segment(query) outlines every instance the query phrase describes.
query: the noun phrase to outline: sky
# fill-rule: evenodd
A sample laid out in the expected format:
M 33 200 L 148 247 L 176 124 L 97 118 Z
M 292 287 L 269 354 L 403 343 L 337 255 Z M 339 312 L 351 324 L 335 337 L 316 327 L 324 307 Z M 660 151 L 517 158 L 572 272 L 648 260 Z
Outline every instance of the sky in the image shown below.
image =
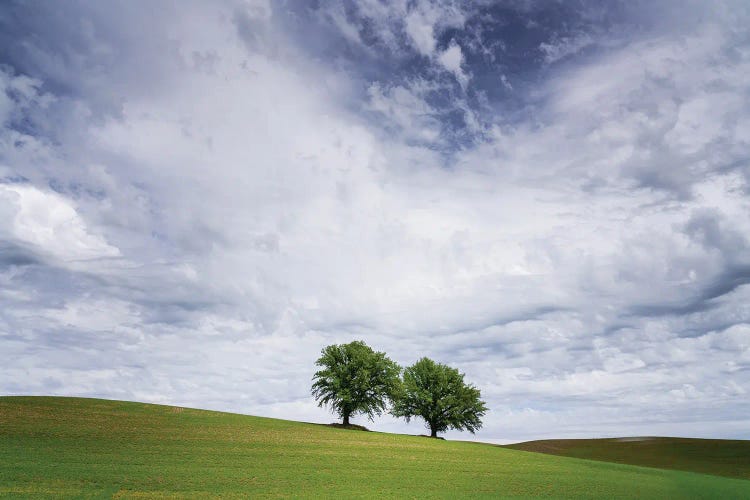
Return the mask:
M 502 442 L 555 438 L 659 435 L 750 439 L 750 4 L 744 1 L 450 1 L 446 0 L 190 1 L 72 1 L 62 2 L 3 2 L 0 11 L 0 394 L 85 396 L 169 404 L 315 422 L 336 420 L 309 395 L 315 361 L 325 345 L 361 340 L 405 367 L 424 356 L 457 368 L 481 391 L 489 410 L 477 435 L 448 431 L 447 438 Z M 424 424 L 385 417 L 353 422 L 387 432 L 424 433 Z

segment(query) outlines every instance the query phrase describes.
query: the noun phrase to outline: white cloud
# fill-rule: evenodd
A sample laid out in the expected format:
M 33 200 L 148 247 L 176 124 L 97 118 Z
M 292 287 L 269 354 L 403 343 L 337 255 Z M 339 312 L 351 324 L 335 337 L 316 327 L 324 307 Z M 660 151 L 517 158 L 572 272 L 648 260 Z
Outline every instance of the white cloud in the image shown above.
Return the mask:
M 432 57 L 436 50 L 437 42 L 435 38 L 434 26 L 436 20 L 434 11 L 431 11 L 432 15 L 428 16 L 418 10 L 414 10 L 407 15 L 405 22 L 405 29 L 412 42 L 421 55 Z
M 454 74 L 461 86 L 465 88 L 469 80 L 469 78 L 462 68 L 463 60 L 463 54 L 460 46 L 457 43 L 453 42 L 438 56 L 438 60 L 443 67 L 448 71 Z
M 540 44 L 540 50 L 544 53 L 546 62 L 552 63 L 575 54 L 594 43 L 592 36 L 586 32 L 568 37 L 564 37 L 552 43 L 544 42 Z
M 434 109 L 425 101 L 421 94 L 431 89 L 416 85 L 409 88 L 398 86 L 384 89 L 381 85 L 374 83 L 368 90 L 370 108 L 386 117 L 401 131 L 405 138 L 422 142 L 433 143 L 439 139 L 441 131 L 441 124 Z
M 356 19 L 332 8 L 353 44 L 374 44 L 368 35 L 397 50 L 423 53 L 424 71 L 389 82 L 365 81 L 362 101 L 351 105 L 361 75 L 331 70 L 339 61 L 313 60 L 279 29 L 282 12 L 251 8 L 249 27 L 238 21 L 237 9 L 187 3 L 181 12 L 157 12 L 142 22 L 163 23 L 169 30 L 150 30 L 148 43 L 117 33 L 117 16 L 138 16 L 131 11 L 91 14 L 96 46 L 122 46 L 122 68 L 106 72 L 107 50 L 80 53 L 70 61 L 83 61 L 56 86 L 18 74 L 24 93 L 12 94 L 5 74 L 0 141 L 5 165 L 0 173 L 0 295 L 13 305 L 0 311 L 0 345 L 10 361 L 0 371 L 3 392 L 95 395 L 137 399 L 316 421 L 331 419 L 309 398 L 309 385 L 319 348 L 359 337 L 406 365 L 424 354 L 457 366 L 482 390 L 492 409 L 478 438 L 499 440 L 601 434 L 708 433 L 706 425 L 727 436 L 744 436 L 741 395 L 748 391 L 748 293 L 746 170 L 734 164 L 747 154 L 746 56 L 719 27 L 641 40 L 550 74 L 531 91 L 505 67 L 497 85 L 513 80 L 513 99 L 529 99 L 522 113 L 495 114 L 486 142 L 461 144 L 444 155 L 444 134 L 457 110 L 478 114 L 476 102 L 452 93 L 444 81 L 447 71 L 466 87 L 474 67 L 457 40 L 441 50 L 436 40 L 444 26 L 464 26 L 456 5 L 362 2 L 359 7 L 374 29 L 364 36 Z M 382 419 L 377 428 L 421 433 L 421 427 Z M 45 62 L 73 44 L 40 44 Z M 72 36 L 56 25 L 44 33 L 50 38 Z M 395 17 L 404 22 L 403 33 L 385 23 Z
M 0 211 L 4 212 L 5 227 L 0 227 L 1 231 L 24 243 L 32 245 L 41 253 L 47 253 L 64 261 L 71 261 L 120 256 L 119 250 L 106 242 L 102 237 L 89 233 L 85 223 L 70 202 L 55 193 L 43 191 L 31 186 L 12 184 L 0 184 Z
M 453 74 L 464 89 L 468 83 L 470 77 L 461 67 L 463 57 L 460 46 L 454 41 L 444 50 L 439 49 L 438 42 L 440 34 L 449 28 L 462 28 L 466 20 L 465 12 L 470 7 L 460 2 L 436 0 L 421 0 L 416 2 L 378 2 L 366 1 L 357 3 L 347 10 L 342 4 L 335 2 L 325 3 L 320 8 L 344 37 L 359 47 L 368 48 L 362 37 L 362 33 L 366 32 L 368 36 L 374 37 L 392 52 L 401 57 L 407 56 L 409 51 L 400 44 L 400 38 L 405 36 L 410 48 L 433 64 Z

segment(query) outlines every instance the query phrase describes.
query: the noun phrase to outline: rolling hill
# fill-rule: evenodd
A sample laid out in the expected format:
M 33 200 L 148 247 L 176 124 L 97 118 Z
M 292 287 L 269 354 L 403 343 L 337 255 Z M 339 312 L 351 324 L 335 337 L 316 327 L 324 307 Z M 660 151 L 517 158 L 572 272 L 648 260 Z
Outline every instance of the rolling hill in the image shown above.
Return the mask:
M 508 445 L 506 448 L 579 458 L 651 467 L 689 471 L 745 479 L 750 479 L 750 440 L 725 440 L 661 437 L 630 437 L 628 438 L 541 440 Z
M 436 498 L 478 497 L 633 498 L 749 498 L 750 485 L 748 480 L 531 453 L 484 444 L 445 441 L 404 435 L 350 431 L 326 426 L 225 413 L 119 401 L 48 397 L 1 397 L 0 402 L 0 498 L 173 498 L 320 497 L 359 498 L 383 497 Z

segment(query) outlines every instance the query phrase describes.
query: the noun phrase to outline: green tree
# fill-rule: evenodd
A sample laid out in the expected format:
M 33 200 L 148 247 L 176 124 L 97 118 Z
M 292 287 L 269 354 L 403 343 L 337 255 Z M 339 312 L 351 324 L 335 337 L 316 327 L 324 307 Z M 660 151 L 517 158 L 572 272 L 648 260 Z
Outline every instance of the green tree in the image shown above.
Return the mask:
M 356 414 L 365 414 L 371 420 L 377 415 L 381 415 L 393 397 L 399 386 L 400 367 L 382 352 L 375 352 L 362 341 L 355 341 L 348 344 L 330 345 L 323 349 L 316 365 L 322 368 L 313 375 L 312 393 L 320 407 L 325 405 L 342 418 L 344 425 L 349 425 L 349 418 Z
M 412 417 L 422 417 L 431 431 L 431 437 L 437 437 L 437 433 L 450 429 L 467 430 L 473 433 L 482 426 L 481 418 L 488 410 L 481 398 L 480 391 L 472 385 L 464 383 L 464 376 L 458 370 L 425 357 L 404 370 L 402 391 L 396 400 L 391 413 L 398 417 L 405 417 L 408 423 Z

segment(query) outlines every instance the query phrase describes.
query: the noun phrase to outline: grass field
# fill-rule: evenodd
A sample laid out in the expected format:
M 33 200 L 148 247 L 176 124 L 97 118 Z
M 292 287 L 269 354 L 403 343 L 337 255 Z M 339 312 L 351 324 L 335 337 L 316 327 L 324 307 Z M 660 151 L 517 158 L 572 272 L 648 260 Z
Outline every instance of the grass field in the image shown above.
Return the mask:
M 685 498 L 750 498 L 750 481 L 746 480 L 523 452 L 490 445 L 436 440 L 410 436 L 343 430 L 326 426 L 182 408 L 102 400 L 41 397 L 0 397 L 0 496 L 16 498 L 102 497 L 149 498 L 329 497 L 344 498 L 388 497 L 424 498 L 428 497 Z
M 645 466 L 697 472 L 746 479 L 750 479 L 750 441 L 742 440 L 721 440 L 659 437 L 643 437 L 639 438 L 546 440 L 507 445 L 507 448 L 571 457 Z

